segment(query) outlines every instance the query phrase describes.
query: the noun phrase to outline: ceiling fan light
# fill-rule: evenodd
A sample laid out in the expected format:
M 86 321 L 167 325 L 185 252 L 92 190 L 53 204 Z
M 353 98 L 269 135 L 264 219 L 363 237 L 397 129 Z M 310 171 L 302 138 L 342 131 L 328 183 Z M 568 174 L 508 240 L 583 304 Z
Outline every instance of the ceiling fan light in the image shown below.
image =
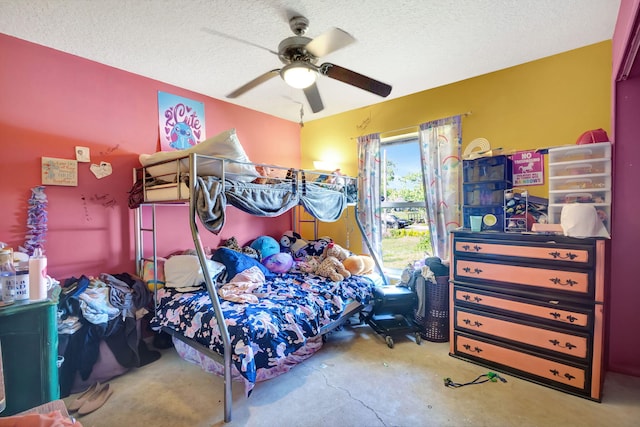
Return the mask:
M 295 88 L 302 89 L 309 87 L 316 81 L 318 75 L 317 71 L 306 63 L 292 63 L 283 67 L 281 71 L 281 75 L 284 81 L 289 85 Z

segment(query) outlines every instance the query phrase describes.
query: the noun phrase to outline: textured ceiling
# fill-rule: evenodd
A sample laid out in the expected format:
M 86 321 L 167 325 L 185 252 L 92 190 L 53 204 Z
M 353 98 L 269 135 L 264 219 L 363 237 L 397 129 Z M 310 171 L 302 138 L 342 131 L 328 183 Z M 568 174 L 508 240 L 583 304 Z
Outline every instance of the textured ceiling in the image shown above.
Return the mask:
M 367 0 L 359 2 L 348 0 L 173 0 L 0 0 L 0 32 L 210 96 L 296 122 L 300 120 L 300 106 L 304 106 L 304 120 L 308 121 L 444 85 L 612 38 L 620 0 Z M 318 86 L 326 109 L 316 114 L 311 113 L 301 90 L 290 88 L 279 78 L 272 79 L 236 99 L 226 99 L 225 95 L 266 71 L 282 67 L 278 57 L 267 50 L 276 51 L 281 40 L 292 35 L 287 20 L 296 13 L 309 18 L 310 28 L 306 35 L 312 38 L 333 27 L 339 27 L 355 37 L 357 42 L 321 58 L 320 63 L 328 61 L 393 85 L 389 98 L 382 98 L 324 76 L 319 77 Z M 205 27 L 225 36 L 205 32 Z

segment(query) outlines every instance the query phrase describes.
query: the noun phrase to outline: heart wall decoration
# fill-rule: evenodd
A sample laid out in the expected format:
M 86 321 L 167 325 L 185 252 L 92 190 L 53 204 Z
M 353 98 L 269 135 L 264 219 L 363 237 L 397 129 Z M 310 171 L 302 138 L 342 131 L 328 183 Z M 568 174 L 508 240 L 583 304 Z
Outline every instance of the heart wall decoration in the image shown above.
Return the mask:
M 102 161 L 99 165 L 95 164 L 91 164 L 90 169 L 92 173 L 97 177 L 95 178 L 101 179 L 108 176 L 112 174 L 112 167 L 110 163 Z

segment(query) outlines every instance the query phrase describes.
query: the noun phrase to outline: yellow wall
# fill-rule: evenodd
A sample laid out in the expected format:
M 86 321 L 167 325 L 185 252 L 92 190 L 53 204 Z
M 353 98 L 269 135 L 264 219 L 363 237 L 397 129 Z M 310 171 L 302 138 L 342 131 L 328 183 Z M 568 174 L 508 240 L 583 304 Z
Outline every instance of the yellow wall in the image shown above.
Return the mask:
M 612 59 L 611 40 L 585 47 L 506 69 L 333 116 L 308 122 L 302 129 L 301 138 L 302 168 L 313 168 L 313 160 L 337 160 L 344 174 L 357 175 L 356 140 L 358 136 L 378 132 L 385 136 L 396 129 L 415 128 L 425 122 L 467 112 L 473 113 L 463 118 L 462 136 L 464 149 L 469 142 L 479 137 L 488 139 L 492 147 L 512 151 L 524 150 L 569 144 L 573 144 L 583 131 L 602 127 L 610 133 L 611 65 Z M 360 252 L 357 226 L 335 223 L 321 226 L 319 234 L 332 236 L 338 243 L 345 244 L 347 230 L 353 230 L 349 236 L 351 251 Z M 547 186 L 531 187 L 531 194 L 547 198 Z

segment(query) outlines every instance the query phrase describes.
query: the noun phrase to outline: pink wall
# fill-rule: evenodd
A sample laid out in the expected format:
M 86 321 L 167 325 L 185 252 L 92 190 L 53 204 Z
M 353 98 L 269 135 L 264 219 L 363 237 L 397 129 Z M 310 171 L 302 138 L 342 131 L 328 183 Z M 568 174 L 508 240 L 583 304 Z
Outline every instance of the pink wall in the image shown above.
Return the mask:
M 640 158 L 640 122 L 637 115 L 640 110 L 640 77 L 633 77 L 625 81 L 615 82 L 618 73 L 614 71 L 612 78 L 614 102 L 613 109 L 613 120 L 615 136 L 613 168 L 612 235 L 610 261 L 610 284 L 608 300 L 608 369 L 640 377 L 640 341 L 638 333 L 640 329 L 640 318 L 637 314 L 640 297 L 640 289 L 635 257 L 640 235 L 640 222 L 637 217 L 640 210 L 640 199 L 638 195 L 638 182 L 640 182 L 640 170 L 637 163 Z M 624 58 L 630 35 L 639 16 L 639 8 L 640 0 L 622 0 L 617 24 L 613 40 L 614 70 L 618 69 Z M 635 69 L 639 65 L 636 58 Z
M 3 149 L 0 158 L 2 217 L 0 224 L 0 240 L 16 248 L 25 242 L 27 202 L 33 188 L 41 183 L 41 156 L 75 159 L 74 146 L 90 147 L 92 163 L 111 162 L 114 171 L 112 175 L 99 180 L 89 170 L 89 163 L 79 163 L 78 187 L 47 186 L 48 206 L 48 234 L 45 248 L 49 261 L 49 274 L 58 279 L 85 274 L 134 272 L 133 212 L 127 208 L 127 194 L 132 182 L 132 169 L 138 165 L 138 153 L 154 153 L 159 147 L 157 92 L 163 91 L 203 102 L 205 106 L 206 134 L 211 136 L 234 126 L 249 157 L 252 161 L 296 167 L 300 165 L 300 130 L 297 124 L 64 53 L 0 34 L 0 139 Z M 229 209 L 225 228 L 217 238 L 200 227 L 204 244 L 216 247 L 221 240 L 235 235 L 242 244 L 264 233 L 276 237 L 291 226 L 290 214 L 273 219 L 260 219 Z M 160 254 L 192 247 L 186 206 L 161 209 L 158 221 L 164 232 L 159 240 Z

